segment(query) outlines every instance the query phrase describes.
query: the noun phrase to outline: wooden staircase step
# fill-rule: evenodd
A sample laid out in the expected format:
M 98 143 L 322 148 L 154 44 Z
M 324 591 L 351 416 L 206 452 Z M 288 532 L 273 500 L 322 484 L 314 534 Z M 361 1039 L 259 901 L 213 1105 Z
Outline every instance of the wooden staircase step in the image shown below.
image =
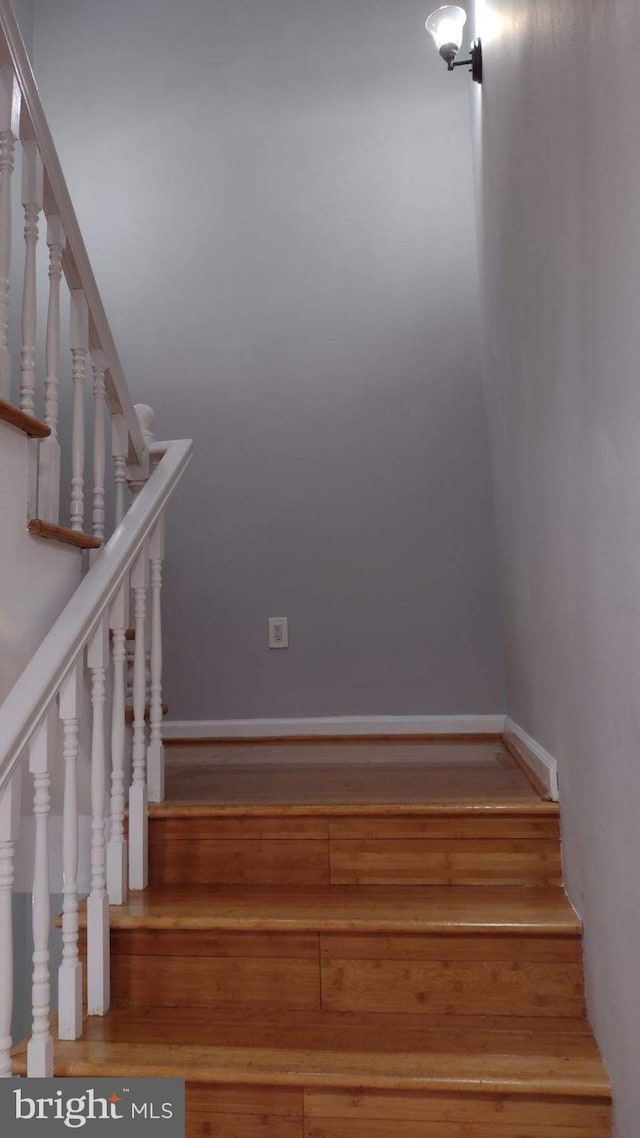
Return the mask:
M 126 906 L 111 908 L 112 1005 L 116 1006 L 260 1007 L 426 1014 L 516 1015 L 581 1017 L 585 1014 L 580 923 L 560 889 L 468 888 L 360 888 L 338 887 L 277 890 L 251 887 L 225 890 L 155 889 L 133 896 Z
M 530 888 L 515 886 L 471 888 L 462 886 L 378 887 L 324 886 L 276 889 L 247 886 L 222 888 L 164 887 L 131 894 L 126 905 L 110 907 L 112 929 L 302 932 L 438 934 L 483 934 L 497 937 L 550 936 L 575 939 L 581 937 L 580 921 L 561 887 Z
M 214 808 L 182 808 L 178 812 L 152 807 L 149 825 L 149 881 L 154 885 L 274 884 L 279 886 L 336 884 L 477 885 L 502 884 L 546 886 L 560 884 L 562 875 L 557 811 L 463 811 L 404 813 L 398 811 L 341 813 L 270 808 L 270 813 Z
M 379 1014 L 358 1015 L 306 1012 L 209 1011 L 148 1009 L 144 1011 L 119 1010 L 87 1021 L 81 1041 L 57 1044 L 55 1073 L 59 1076 L 184 1076 L 187 1080 L 187 1136 L 271 1135 L 275 1138 L 348 1138 L 400 1134 L 404 1138 L 480 1136 L 484 1138 L 553 1138 L 570 1135 L 606 1138 L 609 1131 L 610 1086 L 596 1047 L 583 1022 L 568 1028 L 560 1020 L 541 1027 L 524 1019 L 504 1028 L 491 1019 L 427 1019 Z M 15 1073 L 25 1073 L 26 1046 L 16 1051 Z
M 183 1047 L 182 1061 L 195 1051 L 216 1061 L 214 1067 L 197 1069 L 198 1078 L 206 1082 L 224 1082 L 223 1073 L 231 1075 L 233 1083 L 257 1082 L 268 1069 L 275 1074 L 274 1084 L 349 1086 L 354 1070 L 366 1075 L 368 1085 L 389 1089 L 410 1089 L 418 1081 L 437 1089 L 475 1090 L 489 1092 L 528 1090 L 553 1094 L 608 1095 L 610 1088 L 595 1042 L 584 1023 L 567 1027 L 532 1025 L 530 1018 L 497 1027 L 495 1019 L 463 1017 L 448 1024 L 440 1017 L 416 1022 L 415 1017 L 377 1013 L 321 1015 L 312 1011 L 292 1012 L 178 1009 L 172 1012 L 155 1008 L 142 1011 L 122 1009 L 85 1020 L 83 1036 L 78 1042 L 59 1042 L 57 1063 L 60 1074 L 85 1073 L 90 1049 L 96 1062 L 108 1064 L 111 1075 L 123 1051 L 135 1057 L 137 1063 L 145 1063 L 145 1048 L 159 1075 L 167 1074 L 173 1060 L 169 1050 Z M 22 1073 L 21 1064 L 26 1045 L 16 1048 L 16 1074 Z M 255 1055 L 251 1064 L 239 1063 L 235 1050 Z M 176 1063 L 176 1075 L 197 1075 Z M 337 1052 L 344 1058 L 344 1063 L 335 1062 Z

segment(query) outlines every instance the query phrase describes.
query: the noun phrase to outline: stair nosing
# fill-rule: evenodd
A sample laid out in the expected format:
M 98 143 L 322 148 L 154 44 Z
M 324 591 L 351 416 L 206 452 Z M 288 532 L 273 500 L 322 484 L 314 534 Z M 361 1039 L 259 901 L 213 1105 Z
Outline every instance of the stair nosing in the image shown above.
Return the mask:
M 111 930 L 123 931 L 145 930 L 183 932 L 219 932 L 324 933 L 398 935 L 420 935 L 437 937 L 452 936 L 463 938 L 484 935 L 502 938 L 520 938 L 543 939 L 550 936 L 578 940 L 582 935 L 580 927 L 551 922 L 547 925 L 514 925 L 484 922 L 449 924 L 442 922 L 422 922 L 367 920 L 333 920 L 303 919 L 263 920 L 230 918 L 212 919 L 183 919 L 178 923 L 162 918 L 124 918 L 111 921 Z M 86 918 L 80 918 L 80 928 L 86 928 Z
M 582 935 L 582 924 L 562 887 L 490 886 L 402 886 L 402 899 L 433 906 L 432 911 L 388 916 L 389 895 L 398 896 L 397 888 L 382 886 L 326 886 L 311 891 L 304 886 L 278 890 L 286 911 L 255 914 L 251 909 L 229 914 L 228 905 L 254 901 L 263 905 L 273 897 L 273 886 L 237 886 L 204 894 L 200 907 L 195 906 L 192 912 L 175 913 L 176 897 L 187 901 L 200 897 L 199 891 L 186 887 L 173 888 L 164 900 L 164 889 L 159 885 L 146 894 L 156 911 L 137 911 L 128 904 L 110 907 L 110 924 L 114 931 L 136 930 L 224 932 L 323 933 L 473 937 L 483 935 L 506 939 L 522 937 L 537 939 L 552 937 L 579 939 Z M 544 889 L 543 899 L 556 909 L 549 916 L 539 913 L 510 916 L 506 906 L 540 898 L 540 889 Z M 464 904 L 465 894 L 478 898 L 478 890 L 486 891 L 482 901 L 488 905 L 488 915 L 447 913 L 447 906 Z M 332 902 L 344 905 L 348 898 L 363 900 L 369 911 L 330 912 Z M 81 928 L 86 926 L 86 907 L 83 903 L 79 916 Z M 304 911 L 296 913 L 296 901 L 299 896 Z M 376 902 L 382 902 L 383 912 L 376 913 Z M 228 911 L 215 911 L 216 902 Z
M 559 817 L 559 804 L 544 800 L 488 804 L 475 802 L 427 803 L 356 803 L 282 804 L 175 802 L 154 803 L 149 805 L 149 819 L 162 818 L 244 816 L 280 817 L 285 815 L 302 817 L 311 815 L 328 816 L 431 816 L 464 817 L 471 816 L 526 817 L 530 816 Z

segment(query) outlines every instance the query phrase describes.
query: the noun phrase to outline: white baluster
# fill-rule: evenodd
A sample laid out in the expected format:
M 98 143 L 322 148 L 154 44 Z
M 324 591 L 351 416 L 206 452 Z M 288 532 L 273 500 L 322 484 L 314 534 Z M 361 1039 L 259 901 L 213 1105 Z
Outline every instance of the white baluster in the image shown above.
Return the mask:
M 62 254 L 67 242 L 60 217 L 52 214 L 47 221 L 47 243 L 49 247 L 49 295 L 46 334 L 46 357 L 45 422 L 50 427 L 51 435 L 40 442 L 38 497 L 38 514 L 40 518 L 55 523 L 59 521 L 60 469 L 60 447 L 58 439 L 58 387 L 61 367 L 60 348 L 60 288 L 62 273 Z
M 0 398 L 9 401 L 11 393 L 11 366 L 8 345 L 9 292 L 12 228 L 11 185 L 15 162 L 15 144 L 19 134 L 21 95 L 12 67 L 1 67 L 0 72 Z
M 82 1032 L 82 968 L 78 950 L 79 910 L 78 901 L 78 857 L 79 831 L 77 780 L 77 766 L 79 751 L 79 718 L 82 694 L 82 674 L 80 665 L 76 665 L 60 689 L 59 714 L 63 727 L 64 791 L 63 822 L 63 888 L 64 892 L 62 924 L 63 957 L 58 973 L 58 1035 L 60 1039 L 71 1040 L 79 1038 Z
M 91 674 L 92 727 L 91 780 L 92 824 L 91 851 L 91 890 L 87 903 L 87 959 L 88 1015 L 103 1015 L 108 1010 L 110 1001 L 109 922 L 108 900 L 106 890 L 105 803 L 106 762 L 105 749 L 105 721 L 106 671 L 108 660 L 108 623 L 103 619 L 89 641 L 87 661 Z
M 105 388 L 106 358 L 101 350 L 93 349 L 92 353 L 94 409 L 93 472 L 93 535 L 104 542 L 105 532 Z
M 156 525 L 150 539 L 149 550 L 151 606 L 150 715 L 150 740 L 147 752 L 147 776 L 149 801 L 161 803 L 164 799 L 164 749 L 162 739 L 162 625 L 161 606 L 162 568 L 164 553 L 164 521 L 162 517 Z
M 133 768 L 129 799 L 129 885 L 131 890 L 141 890 L 146 888 L 148 880 L 147 830 L 146 739 L 145 710 L 146 687 L 145 668 L 145 637 L 146 591 L 148 584 L 148 556 L 146 546 L 138 557 L 131 574 L 131 583 L 134 599 L 135 631 L 134 678 L 133 706 L 134 710 L 133 731 Z
M 128 579 L 119 588 L 111 608 L 110 623 L 112 634 L 113 676 L 111 745 L 112 757 L 110 835 L 107 851 L 107 884 L 110 903 L 120 905 L 127 901 L 127 844 L 124 834 L 125 790 L 125 677 L 126 645 L 125 632 L 128 620 Z
M 25 218 L 24 236 L 25 242 L 25 258 L 22 313 L 22 340 L 21 363 L 20 408 L 27 414 L 35 415 L 37 306 L 36 263 L 39 213 L 42 208 L 44 171 L 36 141 L 24 141 L 22 148 L 22 201 Z
M 72 446 L 71 529 L 82 532 L 84 519 L 84 469 L 85 451 L 84 428 L 84 387 L 86 372 L 86 356 L 88 349 L 88 308 L 86 299 L 82 290 L 71 290 L 71 318 L 70 343 L 72 354 L 72 376 L 74 388 Z
M 19 771 L 0 795 L 0 1078 L 9 1077 L 12 1072 L 11 1056 L 11 1026 L 13 1007 L 13 947 L 12 892 L 14 877 L 14 851 L 20 815 L 19 802 L 21 775 Z
M 124 494 L 127 481 L 128 434 L 124 417 L 116 414 L 112 416 L 112 452 L 114 460 L 115 506 L 115 528 L 119 525 L 124 515 Z
M 48 726 L 46 718 L 33 735 L 29 750 L 29 767 L 34 783 L 35 849 L 32 903 L 33 933 L 32 1034 L 27 1051 L 27 1072 L 29 1077 L 53 1077 L 53 1041 L 49 1030 L 50 1002 L 49 937 L 50 931 L 49 865 L 48 844 L 48 818 L 50 810 L 50 788 Z

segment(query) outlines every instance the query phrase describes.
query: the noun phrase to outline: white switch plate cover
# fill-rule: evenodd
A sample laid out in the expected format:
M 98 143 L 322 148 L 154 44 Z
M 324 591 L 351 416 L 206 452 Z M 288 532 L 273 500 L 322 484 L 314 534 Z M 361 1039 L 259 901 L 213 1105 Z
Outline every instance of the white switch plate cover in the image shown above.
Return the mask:
M 268 617 L 269 637 L 269 648 L 278 649 L 283 649 L 288 648 L 288 617 Z

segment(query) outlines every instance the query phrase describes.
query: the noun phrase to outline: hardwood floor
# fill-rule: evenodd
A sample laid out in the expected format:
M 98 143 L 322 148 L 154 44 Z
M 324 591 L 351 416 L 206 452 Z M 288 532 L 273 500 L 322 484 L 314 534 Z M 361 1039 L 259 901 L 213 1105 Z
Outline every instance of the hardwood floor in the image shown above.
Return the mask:
M 610 1086 L 585 1014 L 581 925 L 561 886 L 559 806 L 542 800 L 499 739 L 479 741 L 369 741 L 168 746 L 167 801 L 150 809 L 149 839 L 151 887 L 111 911 L 112 1009 L 105 1017 L 86 1020 L 82 1041 L 57 1044 L 57 1073 L 71 1075 L 183 1075 L 187 1081 L 187 1138 L 554 1138 L 610 1138 Z M 25 1048 L 16 1053 L 16 1071 L 24 1071 Z
M 418 740 L 401 741 L 349 739 L 336 742 L 306 742 L 292 741 L 245 743 L 166 744 L 166 794 L 168 802 L 250 805 L 303 805 L 307 806 L 397 804 L 479 803 L 485 805 L 539 802 L 538 795 L 500 739 L 477 742 Z

